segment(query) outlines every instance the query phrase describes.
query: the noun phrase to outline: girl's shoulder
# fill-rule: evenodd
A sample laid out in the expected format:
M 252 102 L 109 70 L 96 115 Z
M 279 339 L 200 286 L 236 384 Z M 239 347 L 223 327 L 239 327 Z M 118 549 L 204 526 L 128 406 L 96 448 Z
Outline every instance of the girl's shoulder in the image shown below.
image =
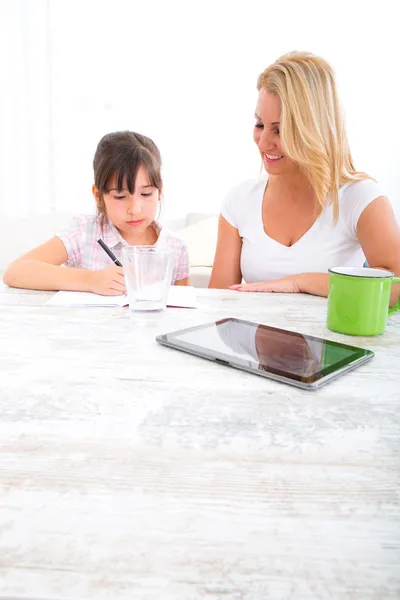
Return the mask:
M 157 244 L 164 244 L 176 250 L 182 251 L 187 248 L 187 244 L 183 238 L 177 233 L 169 229 L 157 222 L 153 222 L 153 226 L 158 236 Z
M 66 245 L 74 240 L 74 243 L 86 244 L 90 240 L 96 240 L 100 237 L 104 237 L 104 218 L 98 215 L 88 214 L 77 214 L 72 216 L 64 228 L 56 234 L 64 243 Z

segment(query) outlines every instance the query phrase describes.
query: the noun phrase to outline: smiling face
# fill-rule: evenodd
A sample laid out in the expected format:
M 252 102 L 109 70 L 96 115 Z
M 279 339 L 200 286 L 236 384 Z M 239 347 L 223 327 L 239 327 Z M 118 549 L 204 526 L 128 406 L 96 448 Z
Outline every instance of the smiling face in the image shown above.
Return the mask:
M 118 188 L 118 178 L 117 174 L 112 175 L 109 180 L 107 186 L 107 191 L 101 196 L 98 189 L 94 186 L 93 193 L 98 204 L 103 202 L 106 215 L 118 230 L 123 238 L 130 242 L 134 241 L 144 236 L 148 227 L 152 224 L 156 217 L 157 210 L 160 197 L 160 190 L 151 185 L 148 173 L 144 166 L 140 165 L 136 175 L 132 192 L 129 191 L 127 182 L 125 177 L 122 183 L 122 188 Z
M 259 95 L 255 113 L 256 122 L 254 129 L 253 138 L 259 149 L 265 169 L 271 175 L 287 174 L 298 170 L 298 165 L 288 157 L 285 154 L 282 148 L 280 138 L 281 112 L 281 101 L 277 95 L 269 92 L 265 89 L 261 89 Z

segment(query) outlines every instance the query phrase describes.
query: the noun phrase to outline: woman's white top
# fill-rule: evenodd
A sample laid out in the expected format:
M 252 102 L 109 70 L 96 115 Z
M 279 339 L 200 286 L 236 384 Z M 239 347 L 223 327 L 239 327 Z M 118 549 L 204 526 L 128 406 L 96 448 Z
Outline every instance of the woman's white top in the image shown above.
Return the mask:
M 379 185 L 371 180 L 364 180 L 342 186 L 339 191 L 339 220 L 335 227 L 333 219 L 333 206 L 329 203 L 308 231 L 296 243 L 289 247 L 284 245 L 269 237 L 264 230 L 262 216 L 262 203 L 268 176 L 264 174 L 255 180 L 248 180 L 234 187 L 226 197 L 221 210 L 222 216 L 237 229 L 242 240 L 241 259 L 240 263 L 242 275 L 246 282 L 266 281 L 290 275 L 306 272 L 327 272 L 330 267 L 339 266 L 363 266 L 365 257 L 357 236 L 357 224 L 362 211 L 377 197 L 384 195 Z

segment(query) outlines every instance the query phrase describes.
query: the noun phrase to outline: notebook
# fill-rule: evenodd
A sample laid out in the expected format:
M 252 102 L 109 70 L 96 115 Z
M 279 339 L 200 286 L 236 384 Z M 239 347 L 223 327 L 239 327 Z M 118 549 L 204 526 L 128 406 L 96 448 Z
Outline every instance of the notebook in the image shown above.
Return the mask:
M 88 292 L 63 291 L 59 291 L 46 302 L 47 305 L 72 307 L 73 306 L 95 306 L 99 307 L 110 306 L 119 306 L 123 307 L 128 305 L 128 299 L 126 294 L 119 296 L 103 296 Z M 195 288 L 191 286 L 170 286 L 167 299 L 167 306 L 171 307 L 190 308 L 197 308 Z

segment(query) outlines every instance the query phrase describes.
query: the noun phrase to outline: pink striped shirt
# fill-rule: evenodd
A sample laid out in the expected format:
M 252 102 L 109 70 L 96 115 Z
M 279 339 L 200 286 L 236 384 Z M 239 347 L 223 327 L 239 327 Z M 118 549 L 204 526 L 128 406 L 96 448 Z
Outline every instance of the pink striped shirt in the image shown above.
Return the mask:
M 122 237 L 112 222 L 105 218 L 85 214 L 74 217 L 68 228 L 57 234 L 67 250 L 68 259 L 64 266 L 93 270 L 103 269 L 113 264 L 111 260 L 97 242 L 100 237 L 121 262 L 122 246 L 130 246 Z M 173 233 L 161 227 L 158 223 L 154 221 L 153 226 L 158 236 L 155 246 L 164 245 L 175 251 L 175 262 L 172 283 L 189 277 L 189 269 L 188 250 L 185 242 Z

